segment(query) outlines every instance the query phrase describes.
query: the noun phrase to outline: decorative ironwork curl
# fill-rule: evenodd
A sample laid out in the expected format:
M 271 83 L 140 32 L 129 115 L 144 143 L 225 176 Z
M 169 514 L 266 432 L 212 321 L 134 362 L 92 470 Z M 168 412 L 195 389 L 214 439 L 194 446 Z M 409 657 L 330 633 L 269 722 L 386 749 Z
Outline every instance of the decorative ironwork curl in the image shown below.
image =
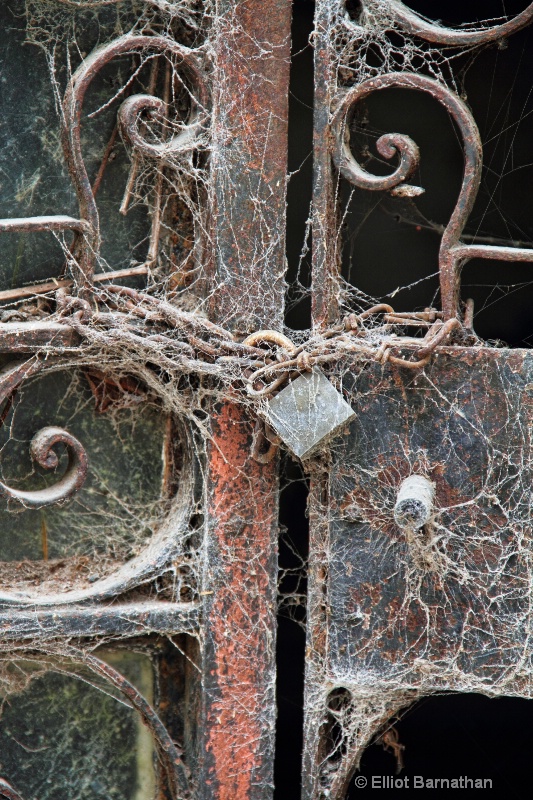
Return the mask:
M 118 113 L 119 124 L 123 138 L 133 147 L 142 154 L 149 157 L 165 159 L 192 150 L 195 140 L 202 127 L 196 112 L 193 117 L 183 131 L 166 141 L 157 144 L 146 140 L 139 131 L 139 117 L 143 112 L 156 111 L 165 119 L 166 106 L 165 102 L 159 98 L 149 95 L 142 94 L 132 96 L 123 102 Z
M 115 57 L 150 49 L 176 58 L 190 78 L 196 92 L 198 105 L 203 108 L 207 102 L 207 91 L 196 56 L 193 51 L 163 36 L 126 34 L 110 43 L 98 48 L 84 60 L 73 75 L 65 94 L 63 105 L 64 116 L 62 134 L 63 149 L 80 206 L 80 215 L 83 222 L 88 223 L 90 234 L 86 235 L 84 246 L 80 248 L 79 266 L 82 288 L 88 289 L 91 284 L 99 245 L 99 223 L 97 207 L 82 155 L 81 138 L 81 118 L 84 99 L 88 88 L 96 74 Z M 159 108 L 162 101 L 142 94 L 143 101 L 139 106 L 139 96 L 131 99 L 136 102 L 123 105 L 122 118 L 129 134 L 137 139 L 140 146 L 147 146 L 136 130 L 133 114 L 134 108 L 140 109 Z M 190 146 L 193 146 L 192 130 L 197 131 L 200 124 L 196 121 L 181 136 L 189 135 Z M 76 246 L 80 243 L 78 233 Z
M 472 29 L 454 29 L 442 26 L 423 18 L 409 8 L 400 0 L 373 0 L 363 0 L 364 7 L 370 10 L 384 9 L 403 30 L 434 44 L 456 46 L 472 46 L 490 43 L 506 37 L 520 30 L 530 24 L 533 20 L 533 3 L 530 3 L 524 11 L 506 22 L 499 25 L 484 28 Z
M 58 444 L 63 444 L 67 447 L 68 461 L 66 472 L 58 482 L 44 489 L 31 491 L 15 490 L 0 481 L 0 496 L 19 501 L 25 506 L 36 508 L 63 503 L 80 489 L 86 478 L 88 465 L 86 453 L 82 443 L 67 431 L 58 427 L 49 426 L 42 429 L 33 437 L 30 447 L 32 459 L 45 469 L 56 469 L 59 463 L 59 458 L 54 449 Z
M 396 153 L 400 153 L 400 165 L 392 174 L 384 178 L 371 175 L 356 162 L 350 149 L 350 125 L 357 103 L 376 91 L 388 88 L 412 89 L 427 92 L 443 105 L 459 128 L 463 140 L 464 166 L 463 182 L 456 205 L 442 236 L 439 254 L 439 265 L 442 309 L 446 320 L 459 316 L 460 274 L 463 264 L 474 258 L 491 259 L 507 261 L 533 261 L 533 249 L 464 244 L 460 238 L 474 204 L 480 184 L 482 164 L 482 144 L 477 126 L 468 107 L 453 91 L 434 79 L 421 75 L 405 72 L 385 74 L 365 81 L 347 92 L 332 119 L 332 131 L 334 136 L 333 159 L 342 176 L 360 188 L 374 190 L 390 190 L 400 186 L 412 174 L 418 163 L 418 147 L 409 137 L 401 134 L 386 134 L 377 141 L 378 152 L 386 158 L 390 158 Z
M 68 461 L 66 472 L 58 482 L 42 490 L 26 491 L 14 489 L 0 481 L 0 496 L 15 500 L 28 507 L 39 508 L 49 505 L 63 503 L 80 489 L 86 478 L 88 465 L 86 452 L 82 444 L 67 431 L 58 427 L 49 426 L 42 429 L 33 437 L 30 447 L 31 458 L 45 469 L 55 469 L 60 461 L 54 448 L 61 443 L 67 447 Z M 42 363 L 40 359 L 34 359 L 28 362 L 17 363 L 0 372 L 0 402 L 8 401 L 21 383 L 41 369 Z
M 142 551 L 110 574 L 86 588 L 78 588 L 53 594 L 41 594 L 37 591 L 7 591 L 0 589 L 0 604 L 37 607 L 73 604 L 91 600 L 109 599 L 150 580 L 169 564 L 174 562 L 182 553 L 183 541 L 196 508 L 195 486 L 198 480 L 197 465 L 194 455 L 195 450 L 189 426 L 182 424 L 179 428 L 183 459 L 179 487 L 166 517 L 150 541 Z M 71 455 L 78 455 L 80 464 L 79 485 L 75 484 L 75 462 L 59 483 L 43 491 L 44 495 L 38 492 L 27 493 L 9 494 L 0 487 L 0 496 L 12 497 L 25 505 L 36 507 L 64 501 L 82 486 L 81 469 L 86 470 L 86 458 L 82 445 L 77 441 L 78 450 Z M 72 364 L 70 356 L 65 364 L 59 357 L 52 365 L 50 357 L 46 360 L 36 357 L 24 362 L 19 362 L 0 372 L 0 404 L 8 399 L 20 384 L 40 372 L 45 364 L 48 370 L 59 370 Z M 37 434 L 35 446 L 38 451 L 41 465 L 53 467 L 55 455 L 51 450 L 55 443 L 63 442 L 69 444 L 67 432 L 57 428 L 47 428 Z M 66 477 L 70 472 L 72 483 L 66 485 Z

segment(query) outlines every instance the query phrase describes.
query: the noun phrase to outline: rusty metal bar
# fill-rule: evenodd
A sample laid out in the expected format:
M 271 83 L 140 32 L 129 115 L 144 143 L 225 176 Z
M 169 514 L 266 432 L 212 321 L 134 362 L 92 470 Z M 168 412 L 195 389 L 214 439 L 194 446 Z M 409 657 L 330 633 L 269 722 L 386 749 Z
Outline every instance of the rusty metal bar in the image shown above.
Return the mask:
M 0 323 L 0 353 L 34 352 L 39 350 L 45 345 L 52 345 L 56 347 L 67 347 L 72 346 L 80 342 L 80 336 L 71 328 L 63 324 L 42 320 L 44 321 L 16 322 Z
M 149 634 L 171 635 L 179 632 L 194 634 L 199 630 L 201 607 L 199 603 L 178 603 L 147 601 L 132 603 L 121 603 L 105 606 L 75 606 L 50 609 L 10 609 L 5 606 L 0 610 L 0 632 L 3 641 L 25 642 L 38 640 L 43 642 L 61 637 L 134 636 Z
M 37 284 L 0 291 L 0 302 L 12 300 L 16 300 L 56 291 L 60 288 L 71 287 L 74 282 L 70 279 L 52 279 L 52 280 Z M 146 265 L 142 265 L 103 273 L 98 273 L 93 276 L 94 283 L 104 282 L 110 280 L 115 280 L 142 275 L 146 275 L 148 271 Z
M 85 221 L 76 219 L 65 215 L 55 215 L 53 216 L 43 216 L 19 218 L 10 218 L 0 219 L 0 233 L 21 232 L 56 231 L 71 230 L 81 233 L 89 231 L 89 226 Z
M 203 670 L 202 740 L 200 757 L 199 798 L 223 800 L 265 800 L 272 796 L 275 717 L 275 641 L 277 573 L 277 458 L 263 465 L 253 459 L 255 418 L 229 401 L 212 410 L 212 438 L 208 450 L 206 514 L 208 536 L 204 575 L 205 607 Z M 272 0 L 266 8 L 262 0 L 223 0 L 219 3 L 215 47 L 213 122 L 213 145 L 211 161 L 213 240 L 215 244 L 212 267 L 212 318 L 238 333 L 249 334 L 258 329 L 281 327 L 283 314 L 287 132 L 291 5 L 290 0 Z
M 330 37 L 335 15 L 334 5 L 326 0 L 317 0 L 315 14 L 314 49 L 314 119 L 312 237 L 312 326 L 324 330 L 339 320 L 338 295 L 338 278 L 341 266 L 341 245 L 338 235 L 339 224 L 336 195 L 338 177 L 332 168 L 332 157 L 330 139 L 330 111 L 333 100 L 332 90 L 336 83 L 335 58 Z M 328 479 L 329 455 L 320 460 L 320 466 L 311 464 L 309 507 L 309 552 L 307 586 L 306 653 L 304 699 L 304 746 L 302 764 L 302 800 L 313 800 L 318 793 L 319 764 L 323 754 L 322 731 L 311 709 L 321 707 L 327 652 L 327 637 L 325 624 L 329 527 L 323 504 L 328 495 Z

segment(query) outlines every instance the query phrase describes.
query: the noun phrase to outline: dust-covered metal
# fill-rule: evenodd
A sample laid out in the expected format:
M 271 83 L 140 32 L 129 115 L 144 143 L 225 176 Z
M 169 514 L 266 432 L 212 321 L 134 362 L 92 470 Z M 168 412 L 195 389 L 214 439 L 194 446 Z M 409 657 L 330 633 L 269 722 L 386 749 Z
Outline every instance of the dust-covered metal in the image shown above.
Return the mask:
M 48 216 L 21 218 L 14 218 L 0 219 L 0 233 L 21 232 L 58 231 L 70 230 L 80 233 L 88 233 L 90 229 L 89 225 L 86 221 L 73 218 L 66 216 L 56 215 L 58 216 Z
M 49 426 L 36 433 L 31 442 L 30 451 L 33 460 L 42 467 L 46 469 L 56 469 L 59 465 L 59 459 L 55 449 L 58 445 L 63 445 L 67 448 L 68 462 L 64 475 L 55 483 L 43 489 L 30 491 L 14 489 L 0 481 L 0 496 L 17 501 L 24 506 L 38 508 L 63 503 L 75 494 L 84 484 L 87 473 L 87 456 L 82 444 L 67 431 L 53 426 Z
M 266 800 L 272 796 L 275 731 L 275 682 L 278 504 L 277 457 L 262 465 L 252 458 L 256 415 L 231 400 L 237 395 L 233 389 L 222 403 L 211 404 L 211 439 L 208 445 L 206 479 L 207 546 L 204 569 L 205 615 L 202 677 L 203 687 L 201 721 L 202 737 L 197 798 L 225 800 Z M 291 6 L 290 0 L 250 1 L 221 0 L 217 6 L 217 27 L 214 46 L 213 136 L 211 158 L 213 237 L 212 318 L 226 326 L 239 340 L 256 330 L 282 328 L 285 261 L 285 221 Z
M 399 488 L 396 503 L 394 507 L 394 518 L 399 527 L 411 530 L 417 530 L 423 527 L 429 520 L 432 514 L 435 489 L 434 483 L 422 475 L 416 474 L 410 476 L 403 481 Z
M 56 608 L 15 608 L 3 601 L 0 610 L 0 634 L 3 641 L 30 643 L 37 640 L 42 644 L 63 638 L 68 639 L 88 637 L 134 638 L 148 633 L 169 636 L 177 632 L 195 634 L 199 633 L 201 621 L 201 602 L 180 603 L 158 600 L 135 602 L 116 602 L 112 604 L 62 606 L 59 614 Z
M 81 136 L 81 117 L 85 94 L 95 76 L 113 59 L 124 54 L 141 53 L 150 49 L 177 59 L 180 66 L 189 77 L 198 96 L 197 101 L 200 108 L 207 109 L 208 94 L 201 67 L 196 54 L 167 36 L 126 34 L 109 44 L 99 47 L 84 60 L 71 78 L 63 102 L 64 117 L 62 139 L 65 157 L 78 198 L 81 219 L 88 229 L 85 242 L 76 241 L 74 252 L 76 259 L 76 277 L 80 283 L 80 289 L 86 292 L 91 284 L 99 246 L 99 224 L 97 207 L 92 187 L 88 177 L 82 151 Z M 137 119 L 141 112 L 160 109 L 162 100 L 143 95 L 130 98 L 122 105 L 119 115 L 121 125 L 131 143 L 153 157 L 169 156 L 175 147 L 183 148 L 185 140 L 187 149 L 194 148 L 194 134 L 198 132 L 200 123 L 196 119 L 185 132 L 170 142 L 164 153 L 144 140 L 137 131 Z
M 433 692 L 460 691 L 531 698 L 530 575 L 531 353 L 466 346 L 448 347 L 449 343 L 474 344 L 472 300 L 460 307 L 460 271 L 469 258 L 533 262 L 533 248 L 466 245 L 462 233 L 476 197 L 483 162 L 480 137 L 471 110 L 448 81 L 452 71 L 445 53 L 424 43 L 467 49 L 499 41 L 533 21 L 533 3 L 512 19 L 451 29 L 425 19 L 397 0 L 362 0 L 356 12 L 343 1 L 317 0 L 315 20 L 315 75 L 313 237 L 313 325 L 324 332 L 334 327 L 349 299 L 340 275 L 345 208 L 341 212 L 342 178 L 363 190 L 385 191 L 411 199 L 423 187 L 411 186 L 419 155 L 416 143 L 399 132 L 381 135 L 375 146 L 381 159 L 399 158 L 390 175 L 370 175 L 351 153 L 350 128 L 360 101 L 387 87 L 426 92 L 447 110 L 463 140 L 464 174 L 457 204 L 442 237 L 439 258 L 442 311 L 384 312 L 384 323 L 427 329 L 425 340 L 408 342 L 362 369 L 354 356 L 329 367 L 356 413 L 348 433 L 311 465 L 310 548 L 308 579 L 303 798 L 310 800 L 345 798 L 364 749 L 400 709 Z
M 348 733 L 346 760 L 340 765 L 332 796 L 338 796 L 380 720 L 379 709 L 406 704 L 430 691 L 480 691 L 496 696 L 501 693 L 532 697 L 529 585 L 531 511 L 529 493 L 532 450 L 530 438 L 533 361 L 530 351 L 459 348 L 443 348 L 418 379 L 390 368 L 375 368 L 350 376 L 347 388 L 356 413 L 349 437 L 340 441 L 332 453 L 328 497 L 322 511 L 328 539 L 327 578 L 328 682 L 342 675 L 342 684 L 360 701 L 370 686 L 382 699 L 358 732 Z

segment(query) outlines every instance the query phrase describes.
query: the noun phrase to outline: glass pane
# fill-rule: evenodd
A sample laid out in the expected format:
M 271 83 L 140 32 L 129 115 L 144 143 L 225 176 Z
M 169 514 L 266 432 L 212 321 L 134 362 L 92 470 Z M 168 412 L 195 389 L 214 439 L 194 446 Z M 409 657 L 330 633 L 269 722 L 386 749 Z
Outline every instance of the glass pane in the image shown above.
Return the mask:
M 100 399 L 121 397 L 126 407 L 95 414 L 95 401 L 86 374 L 60 372 L 30 381 L 22 387 L 0 431 L 0 476 L 8 486 L 33 491 L 57 482 L 65 470 L 67 456 L 63 454 L 57 471 L 36 467 L 30 459 L 29 444 L 35 432 L 48 425 L 63 427 L 76 437 L 86 449 L 89 463 L 89 474 L 82 489 L 63 506 L 52 506 L 38 510 L 24 508 L 17 502 L 0 499 L 0 557 L 2 582 L 5 589 L 13 582 L 37 586 L 44 591 L 64 591 L 74 582 L 79 586 L 88 585 L 116 568 L 117 564 L 138 553 L 152 533 L 165 510 L 160 498 L 162 481 L 163 447 L 166 419 L 157 406 L 143 401 L 142 392 L 133 381 L 121 393 L 109 387 L 107 396 L 101 393 L 107 390 L 92 380 Z
M 93 800 L 104 798 L 111 800 L 152 800 L 155 791 L 154 748 L 152 739 L 137 713 L 126 705 L 123 697 L 114 696 L 113 689 L 88 671 L 80 671 L 80 677 L 68 672 L 69 666 L 66 662 L 58 667 L 60 671 L 47 671 L 44 662 L 22 661 L 9 663 L 2 671 L 0 679 L 8 688 L 4 695 L 0 724 L 0 776 L 14 787 L 25 800 Z M 136 687 L 149 703 L 153 703 L 154 672 L 150 658 L 143 654 L 131 652 L 99 652 L 99 656 L 119 671 Z

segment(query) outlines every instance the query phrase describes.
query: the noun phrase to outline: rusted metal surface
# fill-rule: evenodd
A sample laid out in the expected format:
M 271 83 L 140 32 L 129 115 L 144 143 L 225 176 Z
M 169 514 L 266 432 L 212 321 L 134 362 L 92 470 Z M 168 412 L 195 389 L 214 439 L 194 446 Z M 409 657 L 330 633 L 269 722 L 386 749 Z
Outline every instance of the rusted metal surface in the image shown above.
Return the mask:
M 163 166 L 167 158 L 196 148 L 196 138 L 207 119 L 209 95 L 198 54 L 164 36 L 127 35 L 97 49 L 83 61 L 71 80 L 64 99 L 63 146 L 80 205 L 80 220 L 61 215 L 0 220 L 0 232 L 73 231 L 74 237 L 69 264 L 74 280 L 54 280 L 35 286 L 12 289 L 0 293 L 0 300 L 11 301 L 44 293 L 54 295 L 49 305 L 34 307 L 40 316 L 48 315 L 55 299 L 57 314 L 51 319 L 0 324 L 0 352 L 37 354 L 23 362 L 10 363 L 0 374 L 0 403 L 4 403 L 2 418 L 20 384 L 40 373 L 45 363 L 47 369 L 71 368 L 74 358 L 62 359 L 66 349 L 80 345 L 79 329 L 88 321 L 94 322 L 98 301 L 105 302 L 108 308 L 134 309 L 140 295 L 125 287 L 104 287 L 105 300 L 96 292 L 94 284 L 147 273 L 146 265 L 94 276 L 99 250 L 98 214 L 95 197 L 120 124 L 123 136 L 137 153 L 159 160 Z M 181 474 L 176 488 L 177 477 L 166 476 L 165 489 L 174 488 L 167 515 L 145 550 L 108 576 L 95 581 L 90 588 L 46 594 L 30 591 L 0 592 L 0 629 L 4 643 L 13 642 L 21 654 L 25 646 L 34 651 L 52 641 L 55 649 L 63 638 L 65 652 L 74 638 L 90 642 L 91 650 L 102 636 L 109 642 L 133 635 L 163 634 L 169 637 L 181 633 L 199 635 L 202 622 L 201 601 L 181 602 L 112 602 L 131 590 L 137 592 L 170 568 L 175 570 L 177 561 L 183 554 L 184 542 L 195 526 L 190 521 L 197 509 L 199 479 L 190 430 L 178 421 L 169 429 L 179 442 Z M 81 120 L 84 95 L 93 77 L 116 56 L 142 53 L 148 49 L 166 55 L 184 75 L 191 90 L 191 115 L 182 133 L 157 147 L 144 140 L 138 124 L 139 116 L 146 111 L 164 112 L 164 102 L 148 95 L 131 97 L 124 103 L 96 179 L 90 187 L 81 147 Z M 31 455 L 43 468 L 54 469 L 58 464 L 56 445 L 66 445 L 69 465 L 59 482 L 41 491 L 20 491 L 0 482 L 0 496 L 34 508 L 64 502 L 82 486 L 88 468 L 84 446 L 68 432 L 53 426 L 39 431 L 32 441 Z M 87 652 L 79 654 L 84 664 L 112 683 L 139 713 L 155 740 L 160 760 L 166 772 L 171 797 L 183 799 L 191 795 L 190 777 L 177 746 L 154 710 L 141 695 L 119 672 Z M 186 316 L 199 344 L 207 327 L 212 334 L 218 327 L 190 314 Z M 0 778 L 0 794 L 10 800 L 22 800 L 16 790 Z M 81 296 L 73 299 L 66 290 L 74 286 Z M 167 311 L 174 320 L 181 313 L 169 305 Z M 227 354 L 240 349 L 238 343 L 224 350 Z M 54 356 L 42 354 L 47 347 L 54 350 Z M 139 310 L 142 318 L 153 312 Z M 158 244 L 151 240 L 150 253 Z M 178 447 L 174 442 L 166 450 Z
M 68 463 L 64 474 L 60 480 L 44 489 L 29 491 L 17 490 L 0 481 L 0 496 L 8 499 L 17 501 L 26 507 L 40 508 L 63 503 L 79 490 L 85 481 L 88 467 L 87 456 L 82 444 L 67 431 L 50 425 L 36 433 L 31 442 L 30 451 L 32 459 L 43 468 L 54 469 L 59 465 L 59 458 L 54 448 L 58 445 L 65 445 L 67 449 Z
M 56 469 L 60 463 L 55 449 L 59 444 L 67 447 L 68 461 L 64 474 L 58 481 L 44 489 L 31 491 L 17 490 L 0 481 L 0 496 L 17 502 L 26 507 L 40 508 L 63 503 L 79 490 L 85 481 L 87 474 L 87 456 L 83 445 L 67 431 L 58 427 L 48 426 L 37 432 L 31 441 L 30 450 L 32 459 L 44 469 Z M 0 372 L 0 404 L 5 403 L 8 409 L 11 405 L 13 394 L 28 377 L 39 372 L 43 363 L 38 357 L 31 361 L 12 364 Z
M 22 591 L 16 592 L 0 591 L 0 603 L 22 607 L 27 606 L 51 606 L 103 600 L 117 596 L 154 577 L 169 563 L 176 559 L 182 551 L 182 541 L 195 511 L 198 477 L 198 465 L 191 430 L 187 425 L 177 424 L 175 428 L 180 438 L 182 476 L 166 517 L 145 549 L 109 576 L 102 578 L 86 589 L 76 589 L 56 594 Z M 85 478 L 87 463 L 83 446 L 66 431 L 56 428 L 47 428 L 37 434 L 32 443 L 32 455 L 44 468 L 54 468 L 57 463 L 57 457 L 52 448 L 59 443 L 66 444 L 69 449 L 69 462 L 66 473 L 60 481 L 47 489 L 33 492 L 16 491 L 0 483 L 1 494 L 25 505 L 38 507 L 64 501 L 79 489 Z M 9 401 L 13 394 L 21 384 L 41 371 L 44 363 L 41 357 L 36 356 L 27 361 L 11 363 L 0 372 L 0 404 Z M 58 360 L 57 369 L 61 368 L 62 362 Z
M 0 233 L 19 232 L 58 231 L 69 230 L 76 231 L 80 233 L 88 232 L 89 228 L 87 223 L 82 220 L 78 220 L 67 216 L 46 216 L 22 218 L 9 218 L 0 220 Z
M 280 330 L 282 325 L 285 260 L 285 230 L 284 209 L 287 175 L 287 129 L 291 7 L 289 0 L 270 0 L 268 8 L 257 0 L 223 0 L 219 5 L 215 43 L 213 114 L 213 139 L 211 156 L 212 206 L 214 229 L 214 250 L 213 313 L 217 318 L 226 320 L 229 328 L 246 335 L 267 325 Z
M 55 322 L 42 320 L 27 322 L 10 322 L 0 323 L 0 353 L 26 353 L 37 352 L 47 345 L 51 345 L 59 348 L 72 346 L 80 342 L 79 337 L 73 329 L 68 326 Z
M 308 674 L 308 700 L 315 704 L 308 720 L 305 772 L 306 797 L 343 797 L 364 748 L 389 715 L 417 698 L 438 691 L 468 691 L 531 697 L 530 600 L 530 530 L 531 438 L 533 359 L 530 351 L 443 347 L 418 375 L 394 366 L 356 368 L 344 375 L 344 388 L 356 414 L 347 438 L 337 441 L 325 479 L 316 467 L 313 504 L 309 602 L 313 652 Z M 328 755 L 324 724 L 328 688 L 341 686 L 364 703 L 365 692 L 380 696 L 386 712 L 362 738 L 355 735 L 345 755 L 327 771 Z M 413 474 L 432 487 L 426 501 L 429 524 L 400 526 L 395 509 L 399 492 Z
M 275 644 L 277 573 L 277 458 L 264 465 L 253 459 L 255 418 L 228 401 L 211 410 L 212 441 L 208 445 L 208 467 L 206 477 L 208 538 L 204 577 L 205 605 L 202 732 L 198 797 L 223 800 L 264 800 L 272 796 L 275 714 Z M 291 6 L 289 0 L 273 0 L 267 7 L 258 0 L 224 0 L 219 5 L 214 57 L 213 142 L 211 161 L 213 238 L 213 318 L 243 335 L 264 328 L 281 329 L 283 311 L 288 90 Z
M 346 389 L 357 414 L 348 436 L 335 451 L 331 471 L 328 519 L 331 550 L 328 593 L 331 669 L 348 674 L 361 666 L 376 672 L 385 687 L 389 678 L 407 670 L 406 680 L 420 686 L 418 658 L 437 664 L 459 663 L 456 676 L 432 674 L 429 687 L 461 689 L 461 675 L 475 675 L 480 683 L 496 685 L 503 672 L 521 664 L 526 628 L 511 627 L 503 620 L 529 599 L 510 588 L 527 579 L 526 559 L 506 574 L 491 572 L 510 539 L 530 526 L 529 507 L 524 504 L 524 491 L 530 483 L 531 442 L 530 437 L 533 357 L 530 351 L 457 348 L 442 348 L 428 367 L 416 377 L 396 368 L 371 368 L 346 378 Z M 435 483 L 434 525 L 454 533 L 446 551 L 456 568 L 440 572 L 429 564 L 422 578 L 421 596 L 399 614 L 398 602 L 408 595 L 406 568 L 409 545 L 393 514 L 398 490 L 412 472 Z M 465 647 L 465 614 L 488 634 L 481 650 L 474 634 Z M 478 578 L 475 587 L 461 581 L 459 564 Z M 519 669 L 512 684 L 518 692 L 527 686 L 526 673 Z M 425 598 L 430 619 L 421 611 Z M 360 623 L 369 613 L 370 627 Z M 474 532 L 484 530 L 483 543 Z
M 275 709 L 274 680 L 277 568 L 277 459 L 263 466 L 250 458 L 255 420 L 246 417 L 238 406 L 228 403 L 219 409 L 212 423 L 213 440 L 209 453 L 208 498 L 208 549 L 204 577 L 206 594 L 205 611 L 203 748 L 200 797 L 227 800 L 270 797 L 272 788 Z
M 383 694 L 410 690 L 420 695 L 437 690 L 492 692 L 530 697 L 529 598 L 529 548 L 523 539 L 531 524 L 529 505 L 523 501 L 531 481 L 531 387 L 533 360 L 530 352 L 445 347 L 416 379 L 401 370 L 370 370 L 348 380 L 346 385 L 358 415 L 350 434 L 333 458 L 328 504 L 329 552 L 327 600 L 329 676 L 349 687 L 367 679 Z M 428 530 L 416 531 L 420 549 L 393 518 L 396 493 L 410 472 L 418 473 L 436 484 L 432 523 L 436 544 L 433 550 L 427 546 Z M 359 741 L 345 769 L 349 772 L 366 742 Z M 515 552 L 514 539 L 521 554 L 512 566 L 504 552 Z M 376 420 L 387 420 L 387 425 L 376 425 Z
M 0 291 L 0 302 L 21 299 L 38 295 L 56 292 L 60 288 L 65 288 L 73 286 L 73 279 L 53 279 L 53 280 L 21 287 Z M 147 274 L 147 268 L 144 264 L 140 266 L 111 271 L 104 273 L 98 273 L 93 276 L 93 282 L 98 283 L 117 280 Z M 5 328 L 5 324 L 0 325 L 0 335 L 3 335 Z
M 316 4 L 314 39 L 314 68 L 315 72 L 313 122 L 313 196 L 312 219 L 313 242 L 312 263 L 312 312 L 313 326 L 323 328 L 338 320 L 337 298 L 338 294 L 337 276 L 340 270 L 340 251 L 337 233 L 338 221 L 336 181 L 331 166 L 332 151 L 330 137 L 331 108 L 335 98 L 333 89 L 336 81 L 335 57 L 330 36 L 335 15 L 332 3 L 320 2 Z
M 81 283 L 81 289 L 86 293 L 92 283 L 94 267 L 99 249 L 99 228 L 98 213 L 93 190 L 88 177 L 81 148 L 81 116 L 85 94 L 92 80 L 113 58 L 129 53 L 136 53 L 151 49 L 175 57 L 193 82 L 199 105 L 206 109 L 208 97 L 206 86 L 196 54 L 168 37 L 127 34 L 95 50 L 81 64 L 72 77 L 66 92 L 63 104 L 64 119 L 62 137 L 65 157 L 78 198 L 81 219 L 87 228 L 86 242 L 76 241 L 74 252 L 78 259 L 78 278 Z M 175 148 L 194 148 L 193 135 L 197 130 L 197 121 L 181 135 L 170 141 L 166 150 L 162 151 L 144 140 L 137 130 L 137 117 L 142 112 L 161 108 L 162 100 L 146 95 L 138 96 L 126 99 L 121 108 L 120 123 L 127 136 L 134 145 L 141 148 L 143 153 L 155 157 L 169 156 Z
M 198 499 L 198 465 L 189 431 L 186 426 L 178 426 L 182 456 L 181 467 L 182 471 L 178 489 L 170 504 L 168 511 L 154 535 L 140 553 L 116 569 L 113 573 L 94 582 L 90 587 L 70 589 L 62 592 L 44 594 L 38 591 L 22 590 L 16 592 L 0 591 L 0 603 L 23 609 L 28 607 L 45 608 L 72 605 L 88 602 L 99 602 L 117 597 L 134 588 L 156 578 L 169 564 L 173 564 L 183 553 L 183 542 L 191 527 L 191 520 L 196 512 L 196 503 Z
M 400 133 L 384 134 L 375 144 L 381 158 L 398 157 L 398 165 L 387 177 L 370 175 L 355 160 L 350 148 L 350 127 L 358 101 L 388 87 L 423 90 L 444 106 L 458 127 L 463 141 L 464 177 L 456 207 L 442 237 L 439 259 L 442 311 L 400 312 L 383 309 L 385 324 L 427 327 L 425 340 L 389 350 L 376 362 L 365 365 L 354 354 L 331 366 L 356 413 L 349 435 L 309 465 L 311 480 L 303 792 L 305 800 L 343 799 L 366 744 L 399 709 L 434 691 L 475 691 L 531 697 L 529 632 L 530 528 L 531 399 L 533 361 L 529 352 L 446 346 L 452 341 L 467 343 L 473 322 L 472 301 L 459 307 L 460 271 L 470 258 L 533 262 L 533 249 L 465 244 L 461 237 L 478 191 L 483 153 L 476 123 L 464 101 L 443 83 L 417 72 L 382 72 L 373 63 L 368 65 L 369 78 L 347 89 L 337 74 L 337 44 L 353 33 L 353 55 L 359 39 L 369 45 L 367 23 L 433 43 L 466 48 L 500 40 L 533 21 L 533 4 L 502 25 L 453 30 L 423 19 L 398 0 L 363 0 L 357 23 L 327 0 L 317 0 L 315 38 L 314 184 L 313 207 L 313 325 L 325 332 L 338 321 L 342 238 L 338 201 L 340 177 L 363 190 L 388 191 L 397 196 L 417 196 L 423 189 L 408 183 L 420 156 L 416 143 Z M 408 481 L 414 476 L 420 482 L 417 495 Z M 521 542 L 521 555 L 517 556 L 514 541 Z

